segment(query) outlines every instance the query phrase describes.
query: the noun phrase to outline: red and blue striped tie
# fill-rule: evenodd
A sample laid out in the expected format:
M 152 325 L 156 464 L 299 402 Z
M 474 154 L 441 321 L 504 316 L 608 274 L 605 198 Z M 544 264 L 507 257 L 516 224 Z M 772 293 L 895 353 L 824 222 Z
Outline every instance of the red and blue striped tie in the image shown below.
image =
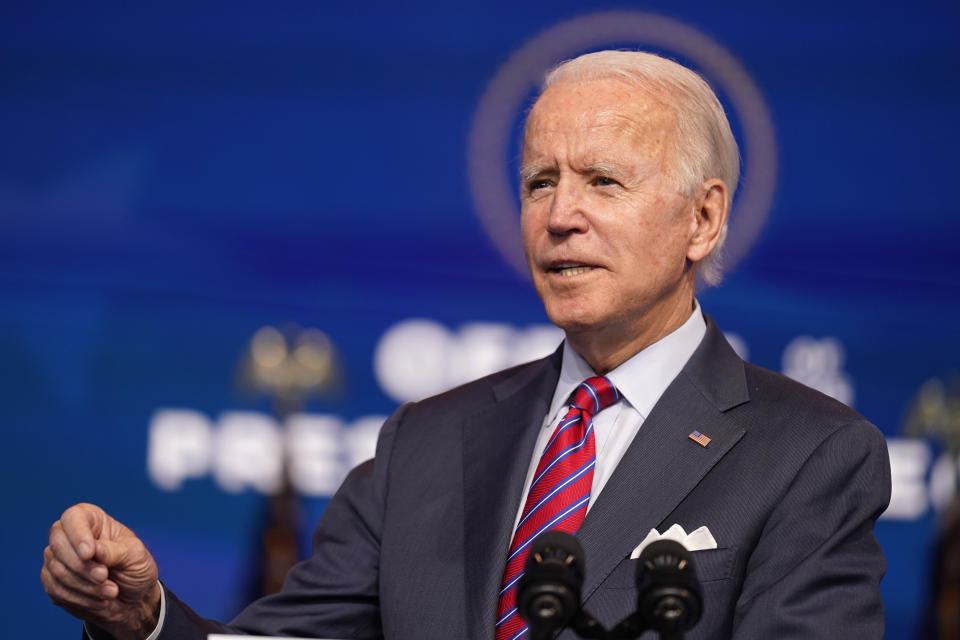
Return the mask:
M 499 597 L 495 635 L 495 640 L 518 640 L 526 635 L 527 626 L 516 610 L 516 586 L 523 572 L 529 546 L 538 535 L 549 530 L 558 530 L 573 534 L 578 530 L 584 519 L 589 502 L 595 461 L 595 443 L 592 422 L 592 416 L 619 399 L 619 393 L 606 377 L 592 377 L 580 384 L 574 392 L 570 409 L 556 427 L 539 461 L 509 552 Z

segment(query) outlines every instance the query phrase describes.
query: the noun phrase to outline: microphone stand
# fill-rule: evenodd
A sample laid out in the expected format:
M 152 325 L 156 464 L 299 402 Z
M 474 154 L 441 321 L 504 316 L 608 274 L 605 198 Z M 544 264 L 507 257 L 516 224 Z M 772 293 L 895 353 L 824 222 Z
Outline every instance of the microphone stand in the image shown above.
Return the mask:
M 574 631 L 582 638 L 596 640 L 610 640 L 609 632 L 592 616 L 581 608 L 578 611 L 571 624 Z
M 639 613 L 632 614 L 623 620 L 610 630 L 605 629 L 597 620 L 581 608 L 571 623 L 571 628 L 582 638 L 590 640 L 633 640 L 648 630 L 653 630 L 657 631 L 661 640 L 683 640 L 684 636 L 683 630 L 677 625 L 664 625 L 659 628 L 644 623 L 643 618 Z

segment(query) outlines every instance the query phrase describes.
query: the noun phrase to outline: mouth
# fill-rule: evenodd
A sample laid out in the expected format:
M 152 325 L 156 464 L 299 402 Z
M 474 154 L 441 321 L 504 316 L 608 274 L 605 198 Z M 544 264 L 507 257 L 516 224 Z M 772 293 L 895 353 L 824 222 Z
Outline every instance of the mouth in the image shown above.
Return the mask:
M 593 270 L 597 267 L 577 262 L 555 262 L 550 265 L 547 270 L 550 273 L 559 275 L 562 277 L 573 277 Z

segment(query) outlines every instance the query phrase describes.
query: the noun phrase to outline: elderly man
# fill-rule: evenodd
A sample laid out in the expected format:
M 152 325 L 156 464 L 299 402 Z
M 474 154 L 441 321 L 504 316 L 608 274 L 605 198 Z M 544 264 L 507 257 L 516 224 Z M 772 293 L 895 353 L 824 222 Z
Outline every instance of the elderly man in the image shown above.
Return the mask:
M 717 256 L 738 171 L 738 151 L 719 102 L 700 77 L 676 63 L 642 52 L 607 52 L 584 55 L 553 70 L 527 121 L 522 168 L 522 235 L 533 280 L 551 320 L 565 331 L 566 340 L 556 354 L 399 409 L 383 427 L 375 458 L 354 470 L 327 508 L 316 531 L 314 555 L 291 571 L 282 592 L 253 603 L 228 627 L 199 618 L 158 581 L 157 564 L 132 532 L 92 505 L 73 506 L 52 526 L 41 581 L 54 602 L 86 621 L 88 633 L 123 638 L 200 638 L 212 631 L 350 638 L 521 638 L 526 632 L 513 603 L 529 540 L 549 528 L 575 532 L 587 554 L 584 606 L 608 627 L 634 611 L 633 550 L 653 530 L 707 528 L 707 543 L 693 553 L 704 594 L 704 614 L 690 638 L 880 637 L 884 626 L 878 585 L 886 566 L 872 527 L 889 500 L 889 468 L 883 438 L 873 426 L 847 407 L 789 380 L 741 361 L 693 298 L 697 270 L 711 283 L 719 279 Z

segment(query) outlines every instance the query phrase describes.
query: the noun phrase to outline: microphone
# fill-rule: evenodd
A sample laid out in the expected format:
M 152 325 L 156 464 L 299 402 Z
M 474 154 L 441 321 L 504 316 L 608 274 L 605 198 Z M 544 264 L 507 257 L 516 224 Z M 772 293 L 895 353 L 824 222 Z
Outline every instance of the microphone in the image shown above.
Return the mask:
M 568 625 L 580 610 L 580 596 L 584 577 L 585 555 L 580 543 L 571 535 L 560 531 L 554 530 L 543 533 L 534 540 L 530 547 L 523 574 L 517 585 L 517 612 L 527 623 L 532 640 L 551 637 L 554 632 Z
M 659 631 L 661 638 L 682 638 L 683 631 L 690 629 L 699 621 L 702 611 L 702 594 L 695 572 L 692 555 L 682 544 L 669 540 L 659 540 L 648 545 L 640 555 L 637 567 L 636 580 L 638 591 L 638 604 L 637 613 L 641 616 L 643 627 Z

